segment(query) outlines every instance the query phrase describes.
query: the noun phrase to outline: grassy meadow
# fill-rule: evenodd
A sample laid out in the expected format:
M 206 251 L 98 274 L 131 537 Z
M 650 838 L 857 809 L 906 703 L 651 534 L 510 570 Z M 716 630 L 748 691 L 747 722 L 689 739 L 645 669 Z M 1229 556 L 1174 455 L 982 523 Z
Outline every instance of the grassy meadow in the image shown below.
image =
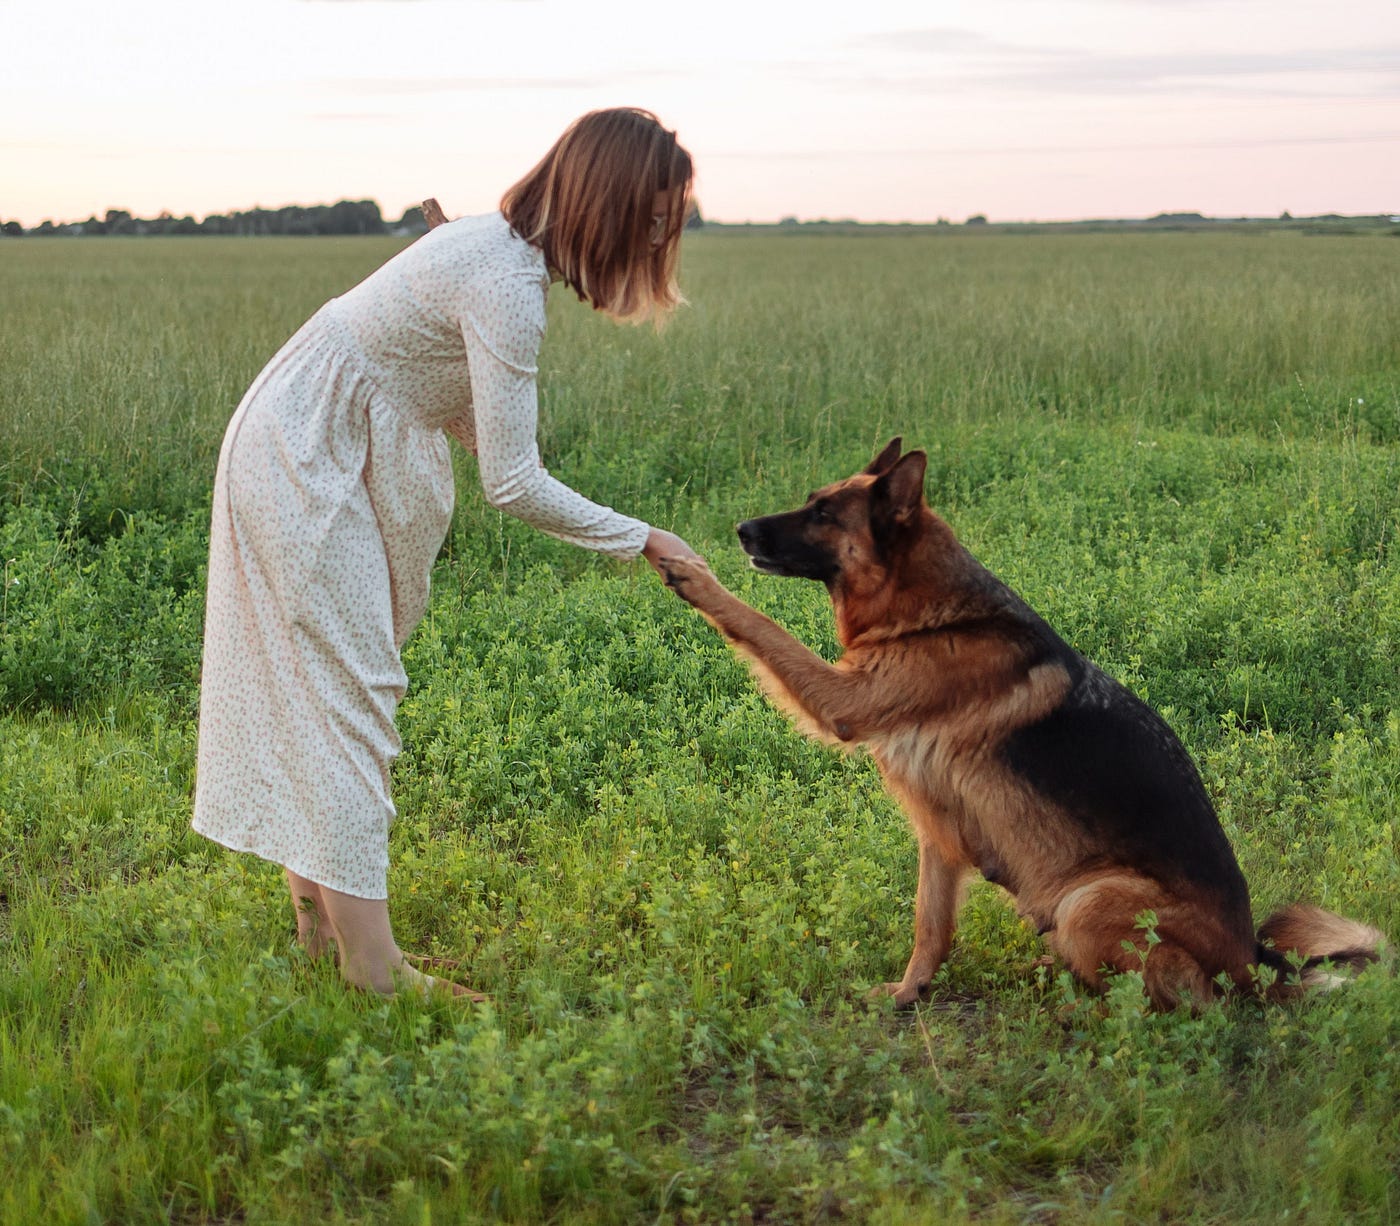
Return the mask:
M 330 967 L 299 956 L 279 871 L 189 833 L 209 495 L 223 425 L 258 368 L 311 311 L 393 253 L 394 239 L 0 241 L 0 1222 L 994 1222 L 1386 1223 L 1400 1218 L 1400 985 L 1387 967 L 1288 1008 L 1235 1000 L 1200 1017 L 1147 1015 L 1132 975 L 1098 999 L 1079 993 L 993 886 L 976 885 L 931 1002 L 906 1016 L 864 994 L 902 971 L 911 941 L 914 841 L 867 760 L 804 742 L 764 701 L 716 635 L 642 564 L 618 565 L 553 541 L 484 506 L 471 458 L 457 453 L 458 505 L 427 618 L 408 646 L 391 879 L 395 925 L 404 947 L 461 958 L 494 1005 L 476 1009 L 347 995 Z M 930 452 L 928 496 L 973 550 L 1084 651 L 1162 710 L 1196 757 L 1263 912 L 1302 897 L 1400 934 L 1400 242 L 1374 236 L 981 233 L 794 236 L 725 231 L 688 237 L 683 280 L 691 303 L 663 335 L 609 324 L 556 287 L 541 365 L 543 451 L 553 471 L 585 493 L 685 535 L 730 586 L 830 657 L 836 649 L 822 589 L 749 571 L 732 536 L 737 519 L 784 508 L 864 463 L 894 433 Z

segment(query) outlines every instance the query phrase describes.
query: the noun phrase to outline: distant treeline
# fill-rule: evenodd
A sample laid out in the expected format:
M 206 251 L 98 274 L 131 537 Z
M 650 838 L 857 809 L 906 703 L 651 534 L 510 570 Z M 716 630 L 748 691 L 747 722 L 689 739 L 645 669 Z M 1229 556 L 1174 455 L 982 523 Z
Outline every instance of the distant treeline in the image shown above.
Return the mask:
M 1311 234 L 1400 234 L 1400 214 L 1294 216 L 1286 211 L 1276 218 L 1216 218 L 1196 212 L 1176 212 L 1135 219 L 1091 219 L 1057 222 L 989 222 L 984 214 L 971 215 L 959 224 L 940 217 L 936 222 L 864 222 L 853 219 L 800 220 L 790 215 L 775 223 L 725 223 L 703 218 L 695 205 L 685 228 L 706 227 L 758 234 L 895 234 L 917 232 L 1032 233 L 1051 231 L 1092 232 L 1132 230 L 1290 230 Z M 209 215 L 201 221 L 164 212 L 154 218 L 138 218 L 126 211 L 113 209 L 84 221 L 56 223 L 48 219 L 27 230 L 14 220 L 0 224 L 0 236 L 104 236 L 221 235 L 225 236 L 418 235 L 427 230 L 420 207 L 408 208 L 397 222 L 385 221 L 377 202 L 343 200 L 332 205 L 296 205 Z
M 110 209 L 100 218 L 95 215 L 85 221 L 56 223 L 47 219 L 29 230 L 14 221 L 4 222 L 0 229 L 7 236 L 112 236 L 201 235 L 263 236 L 274 235 L 378 235 L 390 233 L 415 233 L 427 230 L 420 207 L 411 207 L 398 222 L 386 222 L 374 200 L 343 200 L 332 205 L 289 205 L 274 209 L 257 208 L 226 214 L 212 214 L 199 221 L 191 216 L 175 216 L 165 211 L 155 218 L 139 218 L 124 210 Z
M 1210 217 L 1197 212 L 1166 212 L 1143 218 L 1093 218 L 1070 221 L 1018 221 L 990 222 L 983 213 L 970 216 L 960 224 L 941 217 L 936 222 L 866 222 L 853 219 L 826 219 L 800 220 L 790 215 L 775 223 L 705 221 L 706 227 L 758 235 L 894 235 L 920 233 L 981 234 L 1094 233 L 1139 231 L 1246 232 L 1259 234 L 1278 231 L 1323 235 L 1382 234 L 1400 236 L 1400 214 L 1353 215 L 1331 214 L 1295 217 L 1286 211 L 1277 217 Z

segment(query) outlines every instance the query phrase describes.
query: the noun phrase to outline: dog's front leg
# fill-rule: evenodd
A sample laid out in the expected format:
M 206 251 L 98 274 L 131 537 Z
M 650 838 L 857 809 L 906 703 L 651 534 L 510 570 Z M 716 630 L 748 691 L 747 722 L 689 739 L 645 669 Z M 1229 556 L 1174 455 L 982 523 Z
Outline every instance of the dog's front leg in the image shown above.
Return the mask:
M 771 620 L 736 597 L 718 582 L 702 559 L 662 559 L 661 567 L 667 585 L 702 614 L 750 664 L 770 699 L 794 717 L 804 731 L 824 739 L 850 743 L 862 740 L 862 716 L 869 716 L 864 677 L 831 665 Z
M 881 985 L 871 995 L 892 995 L 898 1008 L 908 1008 L 924 997 L 936 972 L 947 957 L 953 936 L 957 911 L 961 905 L 968 866 L 951 861 L 945 856 L 937 841 L 924 831 L 916 829 L 919 840 L 919 876 L 915 902 L 914 947 L 902 980 Z
M 671 559 L 662 558 L 660 565 L 666 585 L 698 611 L 734 645 L 757 649 L 762 645 L 770 648 L 792 646 L 807 650 L 771 620 L 742 601 L 721 584 L 703 560 L 698 558 Z

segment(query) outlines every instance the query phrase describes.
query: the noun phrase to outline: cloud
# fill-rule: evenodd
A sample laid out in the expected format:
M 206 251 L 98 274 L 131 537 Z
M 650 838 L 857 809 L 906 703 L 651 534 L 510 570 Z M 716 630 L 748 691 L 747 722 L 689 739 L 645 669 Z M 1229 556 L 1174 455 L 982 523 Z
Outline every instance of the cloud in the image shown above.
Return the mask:
M 303 3 L 408 3 L 445 2 L 443 0 L 302 0 Z M 495 0 L 496 3 L 513 4 L 528 4 L 541 3 L 543 0 Z M 444 0 L 451 3 L 479 3 L 481 0 Z
M 1268 53 L 1200 52 L 1125 55 L 1057 57 L 1031 69 L 998 73 L 999 84 L 1034 90 L 1048 89 L 1111 93 L 1130 91 L 1197 92 L 1204 83 L 1229 85 L 1234 90 L 1257 93 L 1308 92 L 1307 83 L 1325 77 L 1369 78 L 1367 93 L 1400 91 L 1400 54 L 1368 48 Z
M 915 148 L 861 148 L 794 150 L 711 150 L 706 153 L 707 160 L 754 161 L 803 161 L 824 162 L 837 158 L 860 160 L 989 157 L 998 158 L 1015 155 L 1114 154 L 1150 151 L 1167 152 L 1195 152 L 1214 150 L 1371 144 L 1390 145 L 1400 140 L 1400 129 L 1366 133 L 1343 133 L 1271 138 L 1206 138 L 1196 140 L 1085 144 L 1004 145 L 927 147 Z
M 319 112 L 307 116 L 312 120 L 336 123 L 349 122 L 358 124 L 365 123 L 389 123 L 394 124 L 407 122 L 406 117 L 387 113 L 363 112 Z
M 931 54 L 961 54 L 969 52 L 1011 53 L 1032 54 L 1024 49 L 973 31 L 950 27 L 938 27 L 876 32 L 853 36 L 842 44 L 851 48 Z
M 1090 95 L 1236 93 L 1269 96 L 1337 95 L 1400 96 L 1400 47 L 1360 47 L 1269 52 L 1227 52 L 1097 53 L 1055 49 L 1019 47 L 955 28 L 895 31 L 853 40 L 847 45 L 903 53 L 906 67 L 873 74 L 865 70 L 836 77 L 844 84 L 897 93 L 935 93 L 960 91 L 979 86 L 1021 92 Z M 913 62 L 925 62 L 916 72 Z
M 390 95 L 415 95 L 449 93 L 474 93 L 507 90 L 590 90 L 612 83 L 609 79 L 585 77 L 425 77 L 343 78 L 326 81 L 324 85 L 361 94 Z M 338 2 L 365 2 L 365 0 L 338 0 Z M 413 0 L 398 0 L 405 3 Z
M 591 75 L 489 76 L 474 75 L 452 76 L 376 76 L 326 78 L 317 83 L 316 89 L 346 92 L 357 96 L 417 96 L 439 94 L 475 94 L 495 92 L 586 91 L 617 88 L 622 85 L 645 84 L 657 81 L 673 81 L 684 72 L 670 67 L 663 70 L 647 68 L 614 70 Z

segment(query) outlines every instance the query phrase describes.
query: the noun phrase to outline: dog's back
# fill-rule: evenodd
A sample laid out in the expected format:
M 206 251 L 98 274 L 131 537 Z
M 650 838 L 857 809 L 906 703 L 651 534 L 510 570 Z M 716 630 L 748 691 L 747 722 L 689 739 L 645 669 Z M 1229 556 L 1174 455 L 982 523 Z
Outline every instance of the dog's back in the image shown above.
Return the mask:
M 1193 760 L 1161 716 L 1120 683 L 1061 642 L 1057 655 L 1071 682 L 1062 702 L 1045 717 L 1010 732 L 1001 747 L 1001 758 L 1037 797 L 1079 829 L 1095 857 L 1108 864 L 1131 866 L 1177 889 L 1190 888 L 1210 894 L 1249 931 L 1248 889 Z

